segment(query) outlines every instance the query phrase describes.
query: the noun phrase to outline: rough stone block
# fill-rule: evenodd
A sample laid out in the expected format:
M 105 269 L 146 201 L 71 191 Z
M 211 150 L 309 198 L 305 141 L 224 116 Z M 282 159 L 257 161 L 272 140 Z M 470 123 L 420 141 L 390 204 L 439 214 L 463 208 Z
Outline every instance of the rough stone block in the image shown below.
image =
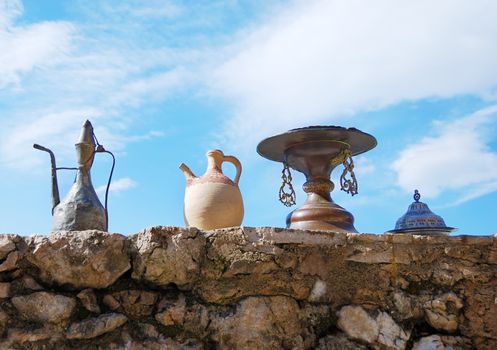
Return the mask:
M 57 232 L 47 236 L 35 236 L 28 239 L 28 251 L 26 255 L 27 260 L 40 270 L 39 278 L 44 282 L 50 284 L 69 285 L 76 289 L 95 288 L 105 288 L 111 285 L 124 273 L 131 268 L 130 259 L 126 250 L 125 237 L 118 234 L 113 234 L 97 231 L 82 231 L 80 232 Z

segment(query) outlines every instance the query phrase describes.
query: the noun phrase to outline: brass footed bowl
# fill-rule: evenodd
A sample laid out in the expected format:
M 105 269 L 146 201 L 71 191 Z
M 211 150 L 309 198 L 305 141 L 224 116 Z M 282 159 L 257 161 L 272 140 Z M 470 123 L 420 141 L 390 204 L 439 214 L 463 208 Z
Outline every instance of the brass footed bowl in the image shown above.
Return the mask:
M 351 213 L 332 201 L 330 194 L 334 187 L 333 183 L 330 179 L 331 172 L 339 164 L 344 164 L 344 170 L 340 179 L 341 188 L 352 195 L 357 194 L 357 184 L 353 170 L 354 165 L 351 157 L 365 152 L 375 147 L 377 143 L 374 137 L 355 128 L 345 128 L 337 126 L 313 126 L 291 130 L 282 134 L 270 137 L 260 142 L 257 148 L 257 152 L 264 157 L 284 164 L 283 177 L 283 184 L 280 190 L 280 200 L 286 205 L 294 203 L 295 197 L 288 167 L 303 173 L 307 177 L 303 188 L 307 195 L 305 203 L 287 216 L 286 223 L 288 228 L 311 230 L 328 230 L 338 232 L 357 232 L 354 226 L 354 219 Z M 289 190 L 284 190 L 286 185 Z

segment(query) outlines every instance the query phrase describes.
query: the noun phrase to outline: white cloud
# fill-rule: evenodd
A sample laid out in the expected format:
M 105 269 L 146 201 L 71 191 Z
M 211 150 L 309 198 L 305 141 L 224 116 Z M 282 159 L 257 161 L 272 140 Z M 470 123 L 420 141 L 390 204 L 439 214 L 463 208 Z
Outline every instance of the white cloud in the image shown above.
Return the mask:
M 360 172 L 361 175 L 364 175 L 373 173 L 376 169 L 375 165 L 374 165 L 370 159 L 363 155 L 358 156 L 354 158 L 355 168 L 354 166 L 355 170 L 356 171 Z
M 148 98 L 162 98 L 168 91 L 172 91 L 184 85 L 189 79 L 189 73 L 183 69 L 179 68 L 157 74 L 151 77 L 143 78 L 137 78 L 124 84 L 120 89 L 108 96 L 108 101 L 105 103 L 111 106 L 120 106 L 127 105 L 135 107 L 140 106 L 145 96 Z
M 70 45 L 73 33 L 73 28 L 68 22 L 43 22 L 31 25 L 18 26 L 14 26 L 13 23 L 23 12 L 22 2 L 16 0 L 0 0 L 0 90 L 10 84 L 19 85 L 23 74 L 28 72 L 35 68 L 41 68 L 52 65 L 60 61 L 67 53 L 70 49 Z
M 497 181 L 493 181 L 495 182 L 490 182 L 481 184 L 477 186 L 474 186 L 464 194 L 460 198 L 453 202 L 447 206 L 456 206 L 464 203 L 474 199 L 492 192 L 497 191 Z
M 137 183 L 133 180 L 131 178 L 125 177 L 126 178 L 122 178 L 112 181 L 108 191 L 111 193 L 120 193 L 125 190 L 133 188 L 137 186 Z M 101 194 L 106 192 L 106 185 L 104 185 L 97 188 L 96 192 Z
M 73 158 L 74 150 L 72 146 L 85 119 L 89 119 L 93 122 L 98 139 L 111 151 L 121 151 L 128 142 L 150 139 L 158 134 L 135 135 L 127 130 L 136 117 L 130 110 L 139 108 L 146 102 L 157 102 L 166 98 L 193 79 L 188 71 L 178 66 L 178 62 L 186 63 L 197 59 L 198 53 L 158 46 L 150 46 L 147 37 L 150 33 L 145 30 L 141 39 L 126 41 L 127 37 L 121 33 L 108 34 L 113 28 L 111 23 L 106 31 L 102 26 L 108 24 L 97 22 L 87 26 L 80 23 L 50 22 L 21 25 L 16 21 L 22 13 L 21 1 L 0 0 L 0 17 L 0 97 L 5 103 L 0 131 L 0 162 L 12 168 L 29 169 L 46 161 L 30 146 L 36 142 L 53 149 L 61 163 Z M 134 8 L 139 13 L 123 16 L 128 11 L 114 13 L 119 19 L 133 22 L 133 15 L 147 17 L 154 6 L 160 11 L 170 11 L 172 16 L 175 10 L 164 1 L 156 1 L 144 7 L 139 4 L 126 4 L 130 9 Z M 120 22 L 118 26 L 130 28 Z
M 452 204 L 456 205 L 491 192 L 497 190 L 497 153 L 491 151 L 488 144 L 492 137 L 495 137 L 495 127 L 497 123 L 497 104 L 470 115 L 451 122 L 438 122 L 434 124 L 436 135 L 422 138 L 419 142 L 410 145 L 400 152 L 392 167 L 397 172 L 397 184 L 407 192 L 411 192 L 415 189 L 419 189 L 423 196 L 431 198 L 435 197 L 446 191 L 454 191 L 459 198 Z
M 9 27 L 12 21 L 17 17 L 23 13 L 23 8 L 21 0 L 0 0 L 0 28 Z
M 0 33 L 5 34 L 4 42 L 19 48 L 8 52 L 9 69 L 0 67 L 0 88 L 5 78 L 2 101 L 14 101 L 4 110 L 0 144 L 0 160 L 12 166 L 31 166 L 36 163 L 29 150 L 31 142 L 55 143 L 72 154 L 73 133 L 87 117 L 99 119 L 94 124 L 103 143 L 121 148 L 136 136 L 128 135 L 128 128 L 139 115 L 136 111 L 146 103 L 162 101 L 185 87 L 191 88 L 192 95 L 222 97 L 233 103 L 233 114 L 219 130 L 221 142 L 252 152 L 257 141 L 273 133 L 311 124 L 336 122 L 358 111 L 377 108 L 408 99 L 413 100 L 430 96 L 448 97 L 468 93 L 480 93 L 488 97 L 497 83 L 497 71 L 493 68 L 497 58 L 497 24 L 493 15 L 497 10 L 497 3 L 478 0 L 468 3 L 462 0 L 429 2 L 425 0 L 419 2 L 378 0 L 374 4 L 357 0 L 318 0 L 283 2 L 285 8 L 264 2 L 265 22 L 244 28 L 236 35 L 203 32 L 201 22 L 208 22 L 211 15 L 219 25 L 217 5 L 180 6 L 168 0 L 118 2 L 111 6 L 83 1 L 78 2 L 83 19 L 76 23 L 48 22 L 23 25 L 16 21 L 23 12 L 20 0 L 0 0 L 0 5 L 12 4 L 0 19 Z M 20 52 L 20 48 L 35 50 L 40 54 Z M 25 41 L 12 40 L 21 32 Z M 21 92 L 8 90 L 15 83 Z M 195 89 L 200 81 L 205 82 L 200 91 Z
M 165 135 L 164 131 L 152 130 L 144 134 L 123 135 L 119 129 L 126 129 L 127 125 L 119 126 L 119 122 L 114 121 L 112 116 L 104 115 L 98 108 L 82 108 L 53 113 L 41 111 L 35 116 L 29 115 L 22 119 L 7 124 L 4 132 L 0 132 L 0 158 L 4 164 L 12 168 L 23 169 L 31 169 L 36 166 L 46 164 L 47 159 L 31 147 L 35 142 L 50 149 L 55 153 L 58 163 L 65 163 L 75 160 L 75 150 L 74 146 L 84 122 L 87 118 L 92 122 L 96 136 L 106 149 L 115 153 L 123 150 L 128 143 L 139 142 L 161 137 Z
M 282 10 L 261 26 L 242 32 L 229 58 L 219 65 L 210 77 L 211 86 L 215 94 L 230 99 L 234 104 L 235 114 L 227 121 L 223 135 L 230 141 L 241 141 L 252 150 L 256 141 L 273 133 L 311 124 L 336 122 L 358 111 L 376 109 L 406 100 L 414 100 L 429 97 L 450 97 L 463 94 L 488 94 L 497 84 L 497 44 L 497 22 L 495 18 L 497 3 L 483 0 L 402 1 L 380 0 L 371 2 L 356 0 L 315 0 L 311 1 L 294 1 L 292 6 Z
M 78 136 L 84 121 L 87 118 L 94 120 L 101 116 L 99 111 L 91 108 L 84 109 L 66 110 L 62 112 L 46 113 L 40 110 L 40 115 L 36 116 L 29 115 L 22 119 L 13 121 L 5 128 L 5 132 L 0 132 L 2 139 L 0 143 L 0 157 L 5 164 L 11 167 L 28 169 L 46 162 L 45 156 L 41 156 L 40 153 L 32 148 L 33 143 L 37 143 L 47 147 L 53 150 L 59 161 L 70 154 L 74 158 L 75 150 L 73 146 Z

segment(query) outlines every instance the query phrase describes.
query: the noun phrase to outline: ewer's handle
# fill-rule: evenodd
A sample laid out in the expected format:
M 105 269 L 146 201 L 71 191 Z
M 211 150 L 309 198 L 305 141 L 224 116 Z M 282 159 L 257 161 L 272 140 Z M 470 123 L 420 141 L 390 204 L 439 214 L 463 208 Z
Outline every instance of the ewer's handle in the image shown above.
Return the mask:
M 242 170 L 242 167 L 240 162 L 236 157 L 232 156 L 224 156 L 223 159 L 223 161 L 229 162 L 233 164 L 235 166 L 236 170 L 236 175 L 234 179 L 234 183 L 237 185 L 238 185 Z

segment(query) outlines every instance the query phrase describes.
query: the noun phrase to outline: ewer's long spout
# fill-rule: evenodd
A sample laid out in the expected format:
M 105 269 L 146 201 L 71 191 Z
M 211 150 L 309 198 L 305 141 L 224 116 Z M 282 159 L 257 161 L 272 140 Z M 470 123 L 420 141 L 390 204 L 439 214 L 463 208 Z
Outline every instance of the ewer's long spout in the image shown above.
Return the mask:
M 51 160 L 51 168 L 52 190 L 52 216 L 56 206 L 60 203 L 60 199 L 58 186 L 57 173 L 56 162 L 54 154 L 51 150 L 38 144 L 35 144 L 32 146 L 36 149 L 47 152 L 49 153 Z

